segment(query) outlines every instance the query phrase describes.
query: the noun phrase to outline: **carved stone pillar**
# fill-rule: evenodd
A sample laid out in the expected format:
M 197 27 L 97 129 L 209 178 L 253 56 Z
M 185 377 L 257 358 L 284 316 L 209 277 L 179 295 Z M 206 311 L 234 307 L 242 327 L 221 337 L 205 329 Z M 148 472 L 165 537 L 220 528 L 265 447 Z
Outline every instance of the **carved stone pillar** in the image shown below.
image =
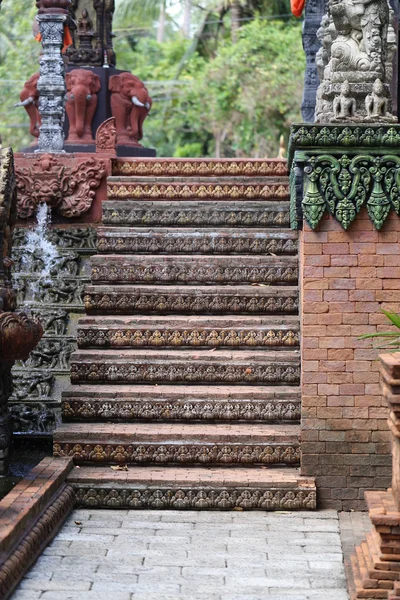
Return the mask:
M 42 122 L 38 140 L 38 152 L 59 153 L 64 151 L 64 135 L 63 126 L 65 110 L 64 106 L 66 93 L 64 63 L 61 52 L 63 44 L 64 26 L 67 16 L 67 11 L 64 7 L 57 7 L 59 3 L 55 1 L 46 3 L 42 0 L 42 4 L 46 4 L 45 8 L 39 8 L 38 20 L 41 34 L 43 51 L 40 61 L 40 75 L 37 86 L 40 95 L 38 107 Z M 44 12 L 53 10 L 57 12 Z
M 305 10 L 305 14 L 302 37 L 303 41 L 303 46 L 306 57 L 306 68 L 305 73 L 303 98 L 301 108 L 301 112 L 304 122 L 314 122 L 314 117 L 316 101 L 316 94 L 319 83 L 318 73 L 316 63 L 316 55 L 321 45 L 321 43 L 317 36 L 317 32 L 320 26 L 322 18 L 326 11 L 327 0 L 307 0 Z

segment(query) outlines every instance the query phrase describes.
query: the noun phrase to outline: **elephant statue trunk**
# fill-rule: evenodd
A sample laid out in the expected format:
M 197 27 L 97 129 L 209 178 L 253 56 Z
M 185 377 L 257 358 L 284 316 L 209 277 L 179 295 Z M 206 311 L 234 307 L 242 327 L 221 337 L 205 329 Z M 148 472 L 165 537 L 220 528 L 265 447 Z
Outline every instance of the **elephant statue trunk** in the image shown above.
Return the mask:
M 37 89 L 37 84 L 40 74 L 36 72 L 30 79 L 26 81 L 20 95 L 20 102 L 13 105 L 16 107 L 24 107 L 30 119 L 30 132 L 33 137 L 38 138 L 39 136 L 39 130 L 41 123 L 41 117 L 38 110 L 39 93 Z
M 66 103 L 66 110 L 69 122 L 69 133 L 67 143 L 89 144 L 93 142 L 92 127 L 92 123 L 97 107 L 97 94 L 100 90 L 101 85 L 100 78 L 94 72 L 84 69 L 75 69 L 66 74 L 66 84 L 67 88 Z
M 123 145 L 140 146 L 139 141 L 143 136 L 143 123 L 151 108 L 152 102 L 147 90 L 142 81 L 134 75 L 128 72 L 125 72 L 118 75 L 112 76 L 109 83 L 109 88 L 111 92 L 111 109 L 113 117 L 115 117 L 118 143 Z

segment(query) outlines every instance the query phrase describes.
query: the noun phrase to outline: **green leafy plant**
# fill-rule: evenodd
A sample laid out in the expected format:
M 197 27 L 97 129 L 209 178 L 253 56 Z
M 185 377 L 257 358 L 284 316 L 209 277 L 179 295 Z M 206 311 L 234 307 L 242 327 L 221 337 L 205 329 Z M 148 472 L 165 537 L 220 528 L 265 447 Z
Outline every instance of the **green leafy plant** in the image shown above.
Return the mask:
M 369 339 L 374 338 L 383 340 L 383 343 L 374 347 L 379 348 L 385 348 L 390 349 L 394 352 L 400 351 L 400 331 L 390 331 L 388 332 L 380 332 L 369 334 L 365 334 L 359 337 L 359 339 Z M 392 311 L 382 309 L 382 312 L 397 329 L 400 330 L 400 315 Z

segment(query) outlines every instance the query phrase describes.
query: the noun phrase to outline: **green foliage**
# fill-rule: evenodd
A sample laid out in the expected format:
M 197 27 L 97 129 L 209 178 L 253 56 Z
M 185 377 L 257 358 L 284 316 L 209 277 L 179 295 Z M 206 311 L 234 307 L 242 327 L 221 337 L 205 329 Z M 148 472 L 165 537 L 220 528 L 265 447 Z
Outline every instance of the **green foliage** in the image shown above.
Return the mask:
M 301 31 L 299 23 L 256 19 L 241 27 L 237 43 L 233 44 L 229 36 L 220 42 L 218 52 L 214 59 L 208 60 L 197 52 L 188 56 L 176 82 L 177 67 L 184 58 L 191 42 L 179 37 L 161 45 L 150 39 L 139 40 L 136 53 L 129 52 L 123 42 L 118 44 L 119 67 L 131 70 L 146 81 L 154 102 L 152 111 L 145 124 L 146 144 L 156 147 L 159 154 L 164 156 L 181 154 L 180 148 L 194 143 L 201 147 L 203 155 L 260 157 L 277 155 L 280 134 L 287 136 L 291 122 L 300 119 L 299 111 L 303 85 L 304 57 L 301 45 Z M 154 82 L 167 80 L 172 84 L 161 86 Z
M 358 339 L 380 339 L 384 342 L 376 347 L 378 348 L 385 348 L 390 349 L 394 352 L 400 351 L 400 333 L 397 331 L 391 331 L 387 332 L 381 332 L 370 334 L 365 334 Z M 400 315 L 392 311 L 389 311 L 382 309 L 382 313 L 387 317 L 391 324 L 400 330 Z
M 143 145 L 156 148 L 159 156 L 239 156 L 260 157 L 277 155 L 280 135 L 287 137 L 291 122 L 300 118 L 299 110 L 303 85 L 304 55 L 301 44 L 301 23 L 292 19 L 270 20 L 271 8 L 267 12 L 261 0 L 249 0 L 246 6 L 247 14 L 254 14 L 255 7 L 266 12 L 255 19 L 241 22 L 237 42 L 232 44 L 228 20 L 215 36 L 212 54 L 202 52 L 196 36 L 188 39 L 169 21 L 166 41 L 160 45 L 155 39 L 156 27 L 151 13 L 157 3 L 149 0 L 149 17 L 138 18 L 117 16 L 115 46 L 119 68 L 131 71 L 145 81 L 153 100 L 152 110 L 145 122 Z M 34 0 L 4 0 L 0 14 L 0 131 L 5 145 L 11 145 L 16 149 L 33 142 L 29 132 L 29 120 L 23 108 L 14 108 L 25 80 L 38 70 L 39 44 L 34 40 L 31 30 L 36 11 Z M 201 8 L 193 8 L 192 21 L 198 29 L 204 15 L 209 15 L 216 4 L 210 0 Z M 287 0 L 273 0 L 278 11 L 287 11 Z

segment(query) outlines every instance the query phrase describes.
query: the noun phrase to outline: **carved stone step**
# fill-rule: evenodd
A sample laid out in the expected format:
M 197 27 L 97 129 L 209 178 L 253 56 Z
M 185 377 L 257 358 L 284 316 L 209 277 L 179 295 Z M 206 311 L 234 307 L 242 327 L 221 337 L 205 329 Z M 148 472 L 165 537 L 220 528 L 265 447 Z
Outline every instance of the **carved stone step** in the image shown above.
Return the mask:
M 278 258 L 269 256 L 264 257 L 244 256 L 216 256 L 212 257 L 194 256 L 165 256 L 161 257 L 141 255 L 132 256 L 106 255 L 108 256 L 97 255 L 92 258 L 92 283 L 152 283 L 156 284 L 195 283 L 206 285 L 218 284 L 223 285 L 260 283 L 265 284 L 296 284 L 298 277 L 298 257 L 286 256 Z
M 221 229 L 217 231 L 213 229 L 137 229 L 129 227 L 109 228 L 103 228 L 98 229 L 97 246 L 99 253 L 111 253 L 120 254 L 133 253 L 145 254 L 239 254 L 262 255 L 266 254 L 279 255 L 292 255 L 297 253 L 297 232 L 293 231 L 259 230 L 255 229 L 249 230 Z
M 128 471 L 113 471 L 108 467 L 91 467 L 85 466 L 72 471 L 67 481 L 74 488 L 78 507 L 118 508 L 133 509 L 213 510 L 299 510 L 316 508 L 316 491 L 314 479 L 299 476 L 298 470 L 293 468 L 258 469 L 250 468 L 201 468 L 169 467 L 159 468 L 131 466 Z
M 300 388 L 292 386 L 220 386 L 192 386 L 144 385 L 140 386 L 119 385 L 105 386 L 73 385 L 62 393 L 62 414 L 64 420 L 96 421 L 135 420 L 147 422 L 206 422 L 210 421 L 235 422 L 253 422 L 260 421 L 267 422 L 288 421 L 292 422 L 300 420 L 301 401 Z
M 293 286 L 226 286 L 222 287 L 216 286 L 129 286 L 97 286 L 87 286 L 84 298 L 86 313 L 91 314 L 102 314 L 107 315 L 128 314 L 214 314 L 237 315 L 250 314 L 254 315 L 283 314 L 294 314 L 298 312 L 298 288 Z
M 299 351 L 236 351 L 218 350 L 214 352 L 209 350 L 166 350 L 161 354 L 155 350 L 79 350 L 71 356 L 71 382 L 76 383 L 150 383 L 163 384 L 167 382 L 187 384 L 196 384 L 225 383 L 229 385 L 236 384 L 281 384 L 298 385 L 300 377 Z
M 146 227 L 154 226 L 167 227 L 210 227 L 217 228 L 224 227 L 237 228 L 284 227 L 290 226 L 289 202 L 285 201 L 280 202 L 252 201 L 221 201 L 212 203 L 204 201 L 166 201 L 139 201 L 109 201 L 103 202 L 103 225 Z
M 78 329 L 78 348 L 111 348 L 134 347 L 138 348 L 149 347 L 165 348 L 173 347 L 297 347 L 299 343 L 299 323 L 297 317 L 263 317 L 243 316 L 239 317 L 181 316 L 159 317 L 161 316 L 113 317 L 98 316 L 100 317 L 87 317 L 80 319 Z
M 109 200 L 151 199 L 156 200 L 179 200 L 183 201 L 197 199 L 215 202 L 224 199 L 238 200 L 246 202 L 248 200 L 269 200 L 280 201 L 289 199 L 289 177 L 270 178 L 258 177 L 245 178 L 223 177 L 216 178 L 198 177 L 196 179 L 179 177 L 180 178 L 158 177 L 148 179 L 144 177 L 119 177 L 107 177 L 107 196 Z
M 112 162 L 112 174 L 116 176 L 135 176 L 156 178 L 161 176 L 193 178 L 204 177 L 234 177 L 241 176 L 242 179 L 248 177 L 288 177 L 287 161 L 283 159 L 228 159 L 180 158 L 156 158 L 154 159 L 117 159 Z
M 97 423 L 88 428 L 86 424 L 62 424 L 55 433 L 53 451 L 55 456 L 71 456 L 78 464 L 92 462 L 100 463 L 147 464 L 216 465 L 227 466 L 248 465 L 263 465 L 270 466 L 282 464 L 297 465 L 300 459 L 299 426 L 294 424 L 285 425 L 243 424 L 214 424 L 210 426 L 203 424 L 177 424 L 161 423 L 156 425 L 139 423 L 133 424 L 103 424 Z

